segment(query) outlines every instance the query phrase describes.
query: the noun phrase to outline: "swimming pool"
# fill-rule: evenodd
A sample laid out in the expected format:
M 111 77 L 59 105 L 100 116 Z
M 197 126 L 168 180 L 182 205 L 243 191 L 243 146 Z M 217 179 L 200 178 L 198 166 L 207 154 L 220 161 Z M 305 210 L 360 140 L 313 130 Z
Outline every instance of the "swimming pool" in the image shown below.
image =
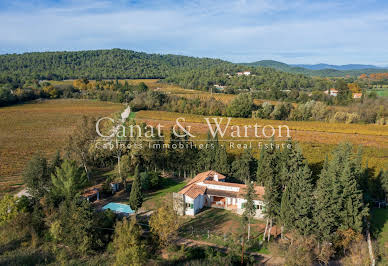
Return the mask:
M 106 205 L 102 207 L 102 210 L 106 210 L 109 209 L 116 213 L 119 213 L 128 215 L 135 212 L 130 208 L 130 206 L 129 205 L 118 203 L 111 202 Z

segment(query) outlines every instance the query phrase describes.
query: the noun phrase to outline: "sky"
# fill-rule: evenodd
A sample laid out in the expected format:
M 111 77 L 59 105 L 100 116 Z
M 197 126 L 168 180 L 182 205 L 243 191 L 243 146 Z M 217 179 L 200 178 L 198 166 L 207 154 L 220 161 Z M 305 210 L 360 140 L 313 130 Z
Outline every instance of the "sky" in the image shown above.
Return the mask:
M 72 1 L 44 0 L 36 1 L 0 0 L 0 54 L 39 51 L 66 51 L 119 48 L 152 53 L 189 55 L 189 56 L 219 58 L 234 62 L 251 62 L 267 59 L 275 60 L 291 64 L 313 64 L 318 63 L 341 64 L 372 64 L 380 66 L 388 66 L 388 1 L 356 0 L 331 1 L 311 0 L 242 0 L 238 1 L 224 0 L 196 0 L 192 1 L 162 0 L 136 1 L 114 0 L 76 0 Z

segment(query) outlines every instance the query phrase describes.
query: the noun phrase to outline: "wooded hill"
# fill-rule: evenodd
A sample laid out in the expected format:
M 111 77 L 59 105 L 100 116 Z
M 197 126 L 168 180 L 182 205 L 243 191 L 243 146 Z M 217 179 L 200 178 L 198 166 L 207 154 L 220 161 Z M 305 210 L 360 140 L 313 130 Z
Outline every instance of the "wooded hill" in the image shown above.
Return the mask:
M 354 77 L 360 76 L 360 75 L 364 74 L 379 73 L 383 73 L 388 72 L 388 69 L 379 68 L 366 66 L 365 68 L 354 69 L 345 69 L 341 70 L 335 68 L 339 68 L 342 66 L 333 66 L 329 65 L 323 66 L 322 65 L 323 69 L 310 69 L 306 67 L 302 67 L 297 65 L 290 65 L 280 62 L 272 60 L 263 60 L 250 63 L 241 63 L 241 65 L 249 66 L 254 67 L 268 67 L 287 72 L 292 73 L 305 74 L 303 75 L 326 77 L 344 77 L 348 75 Z M 351 68 L 352 65 L 347 65 Z
M 215 66 L 233 66 L 233 64 L 228 62 L 217 59 L 188 57 L 188 56 L 150 54 L 128 50 L 115 49 L 110 50 L 99 50 L 64 52 L 38 52 L 19 54 L 14 54 L 0 55 L 0 77 L 4 79 L 9 77 L 27 79 L 52 79 L 57 80 L 79 78 L 85 77 L 89 79 L 105 79 L 128 78 L 164 78 L 177 71 L 183 71 L 195 68 L 201 68 L 203 69 Z
M 98 50 L 63 52 L 38 52 L 18 54 L 12 54 L 0 55 L 0 80 L 7 81 L 18 79 L 26 80 L 31 79 L 51 79 L 56 80 L 82 78 L 95 79 L 140 78 L 165 78 L 175 74 L 195 70 L 207 70 L 217 68 L 217 71 L 233 74 L 239 71 L 252 70 L 258 72 L 263 72 L 262 67 L 267 67 L 287 72 L 313 76 L 344 76 L 346 75 L 357 76 L 361 74 L 388 72 L 388 70 L 378 69 L 364 69 L 343 71 L 332 69 L 314 70 L 288 65 L 280 62 L 269 60 L 264 60 L 252 63 L 242 64 L 236 64 L 218 59 L 193 57 L 167 54 L 168 55 L 150 54 L 120 49 L 113 49 L 109 50 Z

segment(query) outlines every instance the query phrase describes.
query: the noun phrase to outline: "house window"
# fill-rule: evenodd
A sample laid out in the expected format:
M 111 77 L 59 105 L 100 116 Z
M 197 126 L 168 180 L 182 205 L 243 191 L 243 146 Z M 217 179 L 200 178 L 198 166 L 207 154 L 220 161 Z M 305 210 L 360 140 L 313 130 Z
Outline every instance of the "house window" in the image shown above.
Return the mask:
M 190 203 L 186 203 L 185 206 L 186 208 L 190 208 L 193 209 L 194 205 L 195 204 Z
M 262 210 L 262 205 L 256 205 L 256 209 L 261 210 Z

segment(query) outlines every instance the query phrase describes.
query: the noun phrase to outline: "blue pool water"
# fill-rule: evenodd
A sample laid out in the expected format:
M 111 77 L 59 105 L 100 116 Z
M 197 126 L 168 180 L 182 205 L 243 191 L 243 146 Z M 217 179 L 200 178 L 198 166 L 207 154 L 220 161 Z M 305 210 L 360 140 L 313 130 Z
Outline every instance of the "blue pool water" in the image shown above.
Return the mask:
M 135 212 L 130 208 L 130 206 L 129 205 L 117 203 L 112 202 L 110 203 L 109 203 L 102 208 L 104 210 L 110 209 L 111 210 L 114 212 L 119 213 L 130 214 Z

